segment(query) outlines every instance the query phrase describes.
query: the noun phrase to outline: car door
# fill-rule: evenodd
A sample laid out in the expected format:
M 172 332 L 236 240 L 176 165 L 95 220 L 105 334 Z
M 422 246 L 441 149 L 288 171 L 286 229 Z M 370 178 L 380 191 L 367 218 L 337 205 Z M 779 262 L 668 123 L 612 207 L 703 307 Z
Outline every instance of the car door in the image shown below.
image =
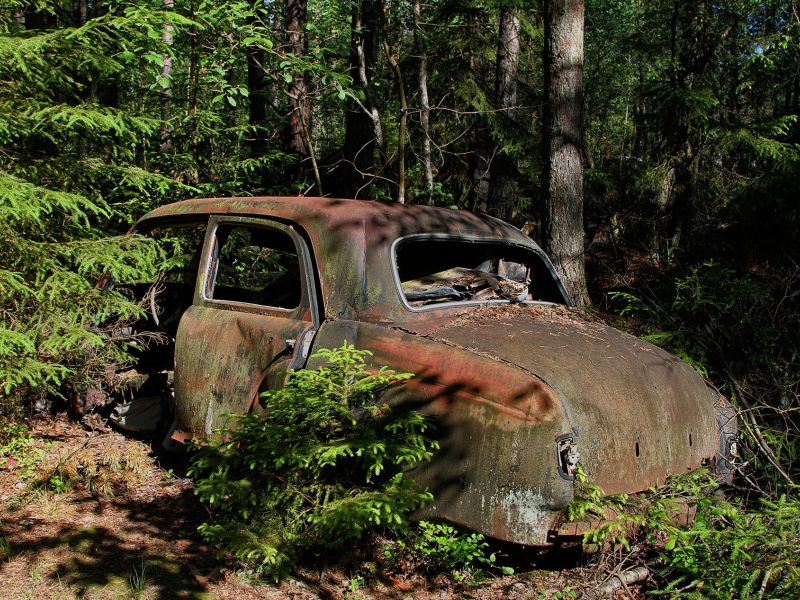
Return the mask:
M 176 422 L 174 439 L 205 435 L 223 426 L 228 414 L 246 412 L 254 407 L 260 390 L 282 385 L 289 369 L 302 367 L 320 319 L 310 251 L 304 240 L 292 226 L 262 218 L 228 217 L 219 216 L 209 220 L 193 304 L 182 316 L 176 336 L 175 369 Z

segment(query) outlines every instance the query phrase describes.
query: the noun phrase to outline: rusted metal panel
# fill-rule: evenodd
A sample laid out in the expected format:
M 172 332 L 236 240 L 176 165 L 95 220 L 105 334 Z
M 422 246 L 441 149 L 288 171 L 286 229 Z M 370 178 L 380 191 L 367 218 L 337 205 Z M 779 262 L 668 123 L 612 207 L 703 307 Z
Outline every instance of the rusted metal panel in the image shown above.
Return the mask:
M 259 388 L 277 387 L 283 383 L 294 352 L 286 340 L 297 340 L 312 324 L 298 320 L 255 313 L 245 313 L 193 305 L 182 317 L 176 341 L 175 393 L 176 397 L 176 430 L 181 434 L 206 435 L 223 426 L 227 414 L 247 412 L 255 401 Z
M 392 277 L 393 265 L 389 255 L 390 244 L 400 237 L 414 233 L 449 233 L 476 236 L 504 238 L 537 248 L 534 242 L 517 229 L 491 217 L 427 206 L 408 206 L 370 201 L 303 197 L 220 198 L 186 200 L 161 207 L 144 216 L 135 227 L 142 229 L 152 220 L 181 218 L 191 215 L 263 216 L 297 225 L 309 238 L 316 263 L 326 318 L 364 318 L 383 322 L 402 321 L 408 315 L 394 288 Z
M 297 363 L 303 352 L 303 336 L 318 324 L 315 287 L 310 258 L 304 243 L 290 227 L 261 219 L 226 216 L 215 216 L 210 219 L 194 295 L 194 304 L 182 315 L 176 337 L 175 355 L 176 431 L 178 437 L 209 434 L 223 426 L 228 414 L 246 412 L 253 407 L 259 390 L 278 387 L 283 384 L 289 368 Z M 214 256 L 216 229 L 221 223 L 247 227 L 259 226 L 281 231 L 292 239 L 298 256 L 300 302 L 297 308 L 290 310 L 260 305 L 207 298 Z
M 425 319 L 425 334 L 400 329 L 364 323 L 339 321 L 322 325 L 314 346 L 333 347 L 345 339 L 374 352 L 374 362 L 417 374 L 395 399 L 436 418 L 442 449 L 431 463 L 418 468 L 413 475 L 433 491 L 437 502 L 424 513 L 462 524 L 496 538 L 528 544 L 546 544 L 560 527 L 559 516 L 572 498 L 572 483 L 558 472 L 555 443 L 562 435 L 572 436 L 580 453 L 580 462 L 591 478 L 609 493 L 641 491 L 671 475 L 696 467 L 714 456 L 720 443 L 712 403 L 706 383 L 686 364 L 656 347 L 611 328 L 572 316 L 562 308 L 514 306 L 484 307 L 448 321 L 443 319 L 433 331 Z
M 483 307 L 428 334 L 432 338 L 486 352 L 534 373 L 553 388 L 563 403 L 580 451 L 582 465 L 591 479 L 610 493 L 636 491 L 664 481 L 666 477 L 694 468 L 715 456 L 719 446 L 719 436 L 710 389 L 691 367 L 674 356 L 649 343 L 602 324 L 588 321 L 564 309 L 540 306 L 509 305 L 502 307 Z

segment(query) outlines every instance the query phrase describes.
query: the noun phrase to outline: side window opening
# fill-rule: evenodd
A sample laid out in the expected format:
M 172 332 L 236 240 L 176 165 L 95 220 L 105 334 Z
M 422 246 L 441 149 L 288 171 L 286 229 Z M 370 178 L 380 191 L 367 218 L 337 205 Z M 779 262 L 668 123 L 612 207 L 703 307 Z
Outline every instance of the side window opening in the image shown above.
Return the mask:
M 539 301 L 563 304 L 565 300 L 554 277 L 541 256 L 527 248 L 500 242 L 489 242 L 454 239 L 412 239 L 399 243 L 396 253 L 396 267 L 405 299 L 413 308 L 460 301 Z
M 166 258 L 155 281 L 135 285 L 132 290 L 137 298 L 143 299 L 150 293 L 151 300 L 145 303 L 149 313 L 150 327 L 167 334 L 172 340 L 176 333 L 179 320 L 185 310 L 192 305 L 194 292 L 203 246 L 207 223 L 203 220 L 199 222 L 160 223 L 138 232 L 156 240 Z
M 209 299 L 245 303 L 291 310 L 299 307 L 302 297 L 302 284 L 299 260 L 293 240 L 284 232 L 266 227 L 236 224 L 223 224 L 217 228 L 214 243 L 212 266 L 207 282 L 206 295 Z

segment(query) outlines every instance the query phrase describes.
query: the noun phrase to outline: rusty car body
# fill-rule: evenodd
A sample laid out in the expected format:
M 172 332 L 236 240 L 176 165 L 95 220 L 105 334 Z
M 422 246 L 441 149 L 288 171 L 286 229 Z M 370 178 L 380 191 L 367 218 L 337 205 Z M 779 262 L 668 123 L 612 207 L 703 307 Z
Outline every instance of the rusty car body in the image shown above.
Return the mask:
M 564 530 L 563 512 L 574 496 L 576 464 L 609 493 L 639 491 L 705 463 L 725 475 L 735 442 L 736 426 L 730 405 L 687 364 L 653 345 L 578 314 L 543 250 L 521 231 L 494 218 L 432 207 L 393 205 L 357 200 L 264 197 L 188 200 L 158 208 L 141 219 L 134 230 L 151 236 L 171 228 L 194 232 L 186 263 L 175 272 L 153 315 L 174 342 L 164 360 L 174 360 L 175 438 L 202 436 L 223 425 L 226 414 L 253 410 L 260 391 L 282 385 L 289 370 L 316 366 L 310 358 L 316 349 L 340 346 L 344 340 L 372 351 L 374 361 L 417 376 L 393 392 L 392 402 L 407 402 L 435 419 L 441 447 L 431 462 L 416 468 L 411 475 L 434 492 L 435 501 L 425 514 L 463 525 L 495 538 L 523 544 L 546 544 Z M 261 263 L 274 266 L 275 273 L 259 280 Z

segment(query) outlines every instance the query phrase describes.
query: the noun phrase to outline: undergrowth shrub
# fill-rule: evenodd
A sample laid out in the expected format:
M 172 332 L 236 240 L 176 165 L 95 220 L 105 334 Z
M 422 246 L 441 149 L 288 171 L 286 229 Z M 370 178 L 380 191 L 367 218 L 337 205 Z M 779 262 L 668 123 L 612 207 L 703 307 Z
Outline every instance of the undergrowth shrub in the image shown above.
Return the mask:
M 741 598 L 800 598 L 800 557 L 796 549 L 800 546 L 800 501 L 783 495 L 773 501 L 761 497 L 754 507 L 738 500 L 725 500 L 717 493 L 718 485 L 706 470 L 701 469 L 668 479 L 666 484 L 642 494 L 605 496 L 596 484 L 586 481 L 590 496 L 577 497 L 568 510 L 571 520 L 581 520 L 589 514 L 607 519 L 584 535 L 584 544 L 594 548 L 623 547 L 630 552 L 634 540 L 641 542 L 638 547 L 655 549 L 659 559 L 650 562 L 661 577 L 662 587 L 654 593 L 674 598 L 681 597 L 720 599 Z M 690 525 L 682 524 L 686 506 L 696 511 Z
M 141 308 L 118 292 L 97 284 L 104 275 L 124 284 L 150 280 L 164 254 L 154 243 L 139 236 L 109 237 L 94 227 L 93 222 L 113 216 L 110 207 L 100 199 L 91 200 L 79 195 L 39 187 L 4 173 L 0 164 L 0 286 L 0 414 L 17 415 L 36 401 L 46 397 L 63 396 L 66 389 L 74 390 L 102 379 L 110 366 L 128 359 L 123 343 L 109 343 L 110 334 L 122 323 L 133 321 L 142 314 Z
M 602 548 L 607 545 L 620 545 L 627 549 L 631 549 L 628 539 L 630 531 L 642 525 L 641 517 L 634 511 L 626 510 L 633 498 L 627 494 L 617 494 L 607 495 L 601 487 L 589 480 L 582 466 L 578 463 L 576 472 L 573 498 L 567 508 L 567 519 L 573 522 L 599 518 L 603 519 L 597 527 L 590 530 L 584 535 L 583 542 L 585 548 L 589 549 Z
M 476 532 L 464 531 L 450 524 L 424 521 L 384 547 L 384 554 L 392 561 L 397 562 L 410 560 L 416 563 L 427 573 L 447 572 L 457 580 L 466 580 L 481 581 L 489 571 L 499 572 L 505 574 L 513 574 L 513 568 L 498 564 L 496 554 L 489 551 L 489 545 L 484 536 Z
M 433 500 L 431 493 L 416 486 L 401 470 L 429 459 L 438 444 L 425 435 L 430 424 L 417 412 L 399 412 L 380 399 L 382 391 L 413 376 L 382 367 L 375 371 L 368 370 L 365 358 L 371 354 L 345 342 L 340 348 L 315 353 L 327 362 L 320 369 L 290 372 L 285 388 L 263 394 L 265 414 L 232 415 L 225 429 L 194 447 L 189 474 L 196 479 L 196 493 L 211 509 L 211 519 L 199 527 L 206 541 L 230 552 L 250 568 L 278 577 L 305 552 L 339 547 L 378 527 L 403 528 L 410 513 Z
M 144 444 L 115 434 L 108 436 L 98 436 L 83 443 L 66 445 L 55 452 L 50 452 L 46 460 L 38 465 L 33 486 L 57 493 L 75 490 L 83 490 L 98 496 L 110 497 L 123 492 L 144 481 L 154 462 L 148 447 Z
M 20 482 L 26 483 L 22 496 L 43 492 L 60 493 L 83 490 L 98 496 L 113 496 L 143 481 L 153 466 L 153 460 L 147 445 L 116 434 L 108 434 L 96 436 L 79 443 L 61 443 L 34 435 L 26 425 L 9 421 L 0 423 L 0 466 L 15 473 Z
M 23 424 L 8 420 L 1 420 L 0 425 L 0 467 L 16 472 L 20 480 L 24 481 L 34 478 L 37 469 L 46 459 L 52 443 L 36 439 L 30 432 L 29 428 Z

